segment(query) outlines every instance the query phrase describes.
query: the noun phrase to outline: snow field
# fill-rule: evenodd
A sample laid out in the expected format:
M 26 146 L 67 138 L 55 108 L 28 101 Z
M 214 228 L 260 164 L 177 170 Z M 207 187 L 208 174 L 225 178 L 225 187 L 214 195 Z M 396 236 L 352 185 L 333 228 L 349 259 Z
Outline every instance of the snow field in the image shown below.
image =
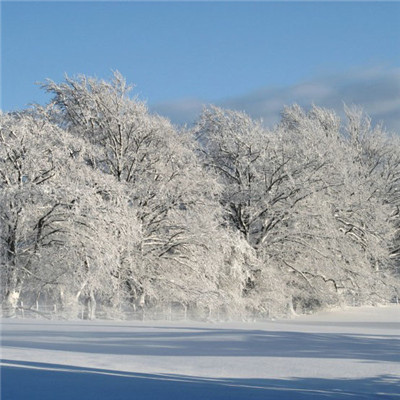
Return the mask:
M 250 323 L 219 323 L 148 321 L 53 321 L 12 319 L 2 320 L 2 400 L 31 399 L 227 399 L 298 399 L 317 398 L 340 399 L 400 399 L 400 306 L 389 306 L 377 308 L 367 307 L 333 311 L 295 318 L 291 320 Z

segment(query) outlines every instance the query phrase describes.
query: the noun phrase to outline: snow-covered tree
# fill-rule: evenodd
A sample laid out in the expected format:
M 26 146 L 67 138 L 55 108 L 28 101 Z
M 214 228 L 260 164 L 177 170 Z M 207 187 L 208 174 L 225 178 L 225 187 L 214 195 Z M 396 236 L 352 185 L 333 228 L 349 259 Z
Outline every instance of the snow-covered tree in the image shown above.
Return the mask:
M 308 253 L 301 251 L 296 259 L 296 270 L 302 273 L 305 286 L 319 291 L 312 296 L 328 301 L 367 302 L 388 301 L 396 289 L 385 276 L 379 265 L 389 266 L 389 248 L 394 230 L 388 219 L 392 211 L 387 202 L 384 175 L 388 172 L 387 155 L 391 145 L 379 127 L 373 129 L 368 118 L 363 118 L 359 112 L 347 110 L 348 118 L 347 126 L 342 127 L 339 119 L 334 112 L 314 106 L 308 113 L 295 106 L 284 110 L 281 128 L 291 138 L 296 137 L 297 152 L 301 158 L 316 157 L 322 161 L 317 188 L 310 179 L 308 187 L 315 192 L 302 204 L 313 211 L 299 224 L 306 226 L 305 221 L 313 221 L 311 232 L 304 234 L 302 240 L 311 249 L 319 249 Z M 320 286 L 324 283 L 330 283 L 327 287 Z
M 60 224 L 65 218 L 63 207 L 63 188 L 59 187 L 60 191 L 52 185 L 53 181 L 59 181 L 59 170 L 64 158 L 59 156 L 62 150 L 53 145 L 60 139 L 60 132 L 53 126 L 28 114 L 2 114 L 1 119 L 0 173 L 1 241 L 2 285 L 4 299 L 3 304 L 12 309 L 16 306 L 26 277 L 39 278 L 34 266 L 39 257 L 40 250 L 44 247 L 57 246 L 60 242 L 59 238 L 63 228 Z
M 200 144 L 200 153 L 205 165 L 217 174 L 223 187 L 221 202 L 225 209 L 225 218 L 229 225 L 238 230 L 257 253 L 262 265 L 260 273 L 254 277 L 252 285 L 262 289 L 261 278 L 280 271 L 281 283 L 287 302 L 299 310 L 303 310 L 344 301 L 350 302 L 387 301 L 396 289 L 385 277 L 380 265 L 390 269 L 390 251 L 395 254 L 393 238 L 395 228 L 387 221 L 395 216 L 397 209 L 389 205 L 384 193 L 393 200 L 393 178 L 396 173 L 394 155 L 388 156 L 391 147 L 380 130 L 371 128 L 367 120 L 349 116 L 349 125 L 344 129 L 339 118 L 334 112 L 314 106 L 307 112 L 295 105 L 284 109 L 281 122 L 272 132 L 265 129 L 260 122 L 251 120 L 246 114 L 212 107 L 204 111 L 194 130 Z M 382 179 L 384 174 L 391 177 Z
M 242 317 L 250 314 L 262 317 L 293 312 L 306 312 L 326 305 L 388 302 L 399 298 L 400 285 L 400 143 L 398 137 L 390 137 L 380 125 L 375 126 L 359 109 L 345 107 L 346 119 L 343 123 L 335 112 L 314 105 L 307 111 L 296 105 L 284 108 L 280 123 L 270 129 L 241 112 L 212 107 L 205 109 L 192 130 L 179 129 L 164 118 L 150 113 L 145 103 L 130 96 L 131 88 L 118 72 L 110 82 L 78 75 L 59 84 L 49 81 L 43 87 L 54 96 L 49 106 L 0 115 L 0 232 L 1 298 L 3 313 L 13 314 L 22 301 L 27 308 L 37 301 L 52 302 L 66 315 L 95 318 L 98 310 L 122 316 L 125 309 L 179 307 L 192 315 Z
M 147 303 L 172 301 L 183 302 L 191 301 L 194 292 L 198 298 L 216 292 L 220 266 L 212 261 L 213 242 L 218 238 L 219 203 L 217 199 L 219 188 L 212 176 L 205 173 L 194 152 L 194 145 L 189 135 L 173 127 L 168 120 L 149 113 L 145 104 L 128 96 L 130 88 L 119 73 L 115 73 L 112 82 L 101 81 L 83 76 L 73 79 L 67 78 L 63 84 L 48 82 L 44 87 L 54 95 L 53 102 L 63 114 L 59 123 L 72 134 L 90 143 L 94 150 L 89 157 L 91 164 L 100 171 L 113 176 L 124 185 L 139 224 L 140 244 L 130 252 L 133 257 L 120 272 L 134 305 Z
M 76 302 L 94 302 L 94 289 L 107 286 L 114 261 L 122 224 L 126 220 L 128 199 L 107 176 L 97 173 L 79 157 L 83 144 L 50 122 L 45 113 L 37 111 L 15 114 L 5 114 L 1 116 L 1 153 L 0 160 L 1 192 L 0 196 L 1 248 L 3 307 L 13 312 L 22 293 L 36 299 L 46 292 L 59 293 L 62 298 L 67 291 L 74 294 Z M 129 223 L 134 225 L 134 218 Z

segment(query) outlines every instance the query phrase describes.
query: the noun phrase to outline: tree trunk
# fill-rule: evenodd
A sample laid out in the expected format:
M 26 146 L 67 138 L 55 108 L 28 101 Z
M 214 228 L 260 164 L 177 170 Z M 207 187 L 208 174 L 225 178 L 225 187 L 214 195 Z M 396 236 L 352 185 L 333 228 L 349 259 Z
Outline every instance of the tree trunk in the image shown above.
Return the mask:
M 93 291 L 90 291 L 90 293 L 87 299 L 87 319 L 92 320 L 93 320 L 97 317 L 95 315 L 96 309 L 96 305 L 97 305 L 95 297 Z
M 16 315 L 16 311 L 20 297 L 20 290 L 19 290 L 15 288 L 15 289 L 7 291 L 5 298 L 2 305 L 3 316 L 6 317 L 13 317 Z
M 6 289 L 5 298 L 2 305 L 3 316 L 8 317 L 12 317 L 16 315 L 16 311 L 20 297 L 22 286 L 21 280 L 17 276 L 15 269 L 15 265 L 11 265 L 13 266 L 9 270 L 8 275 L 6 279 Z

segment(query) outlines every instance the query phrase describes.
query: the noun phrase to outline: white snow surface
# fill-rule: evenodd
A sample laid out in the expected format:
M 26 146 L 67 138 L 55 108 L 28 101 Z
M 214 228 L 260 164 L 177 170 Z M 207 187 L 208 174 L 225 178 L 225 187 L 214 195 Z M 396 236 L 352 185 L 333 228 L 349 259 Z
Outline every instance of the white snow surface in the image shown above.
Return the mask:
M 400 305 L 383 307 L 365 307 L 331 311 L 279 321 L 207 323 L 183 321 L 68 321 L 33 319 L 2 319 L 1 372 L 1 400 L 39 399 L 238 399 L 400 399 Z

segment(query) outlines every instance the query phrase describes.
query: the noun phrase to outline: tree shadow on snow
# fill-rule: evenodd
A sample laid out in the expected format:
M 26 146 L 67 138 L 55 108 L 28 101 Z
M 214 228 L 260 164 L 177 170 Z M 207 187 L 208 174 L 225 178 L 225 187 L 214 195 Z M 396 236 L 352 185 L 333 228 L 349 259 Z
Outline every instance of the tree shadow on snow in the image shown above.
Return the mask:
M 330 399 L 334 400 L 349 399 L 398 399 L 400 395 L 400 377 L 386 375 L 378 377 L 362 379 L 317 379 L 313 378 L 299 379 L 210 379 L 178 375 L 144 374 L 75 367 L 62 365 L 2 360 L 3 364 L 1 371 L 2 378 L 1 395 L 2 400 L 28 399 L 33 400 L 62 400 L 79 399 L 92 400 L 149 399 L 200 400 L 211 399 L 219 400 L 226 399 L 233 400 L 278 399 L 283 400 Z
M 256 330 L 226 329 L 206 329 L 199 331 L 155 331 L 151 329 L 138 331 L 103 331 L 99 330 L 81 331 L 40 331 L 29 330 L 23 331 L 6 331 L 2 333 L 2 346 L 35 349 L 55 350 L 88 353 L 132 355 L 165 356 L 181 356 L 280 357 L 315 358 L 348 359 L 355 359 L 367 361 L 377 361 L 400 362 L 400 335 L 385 335 L 334 333 L 316 333 Z

